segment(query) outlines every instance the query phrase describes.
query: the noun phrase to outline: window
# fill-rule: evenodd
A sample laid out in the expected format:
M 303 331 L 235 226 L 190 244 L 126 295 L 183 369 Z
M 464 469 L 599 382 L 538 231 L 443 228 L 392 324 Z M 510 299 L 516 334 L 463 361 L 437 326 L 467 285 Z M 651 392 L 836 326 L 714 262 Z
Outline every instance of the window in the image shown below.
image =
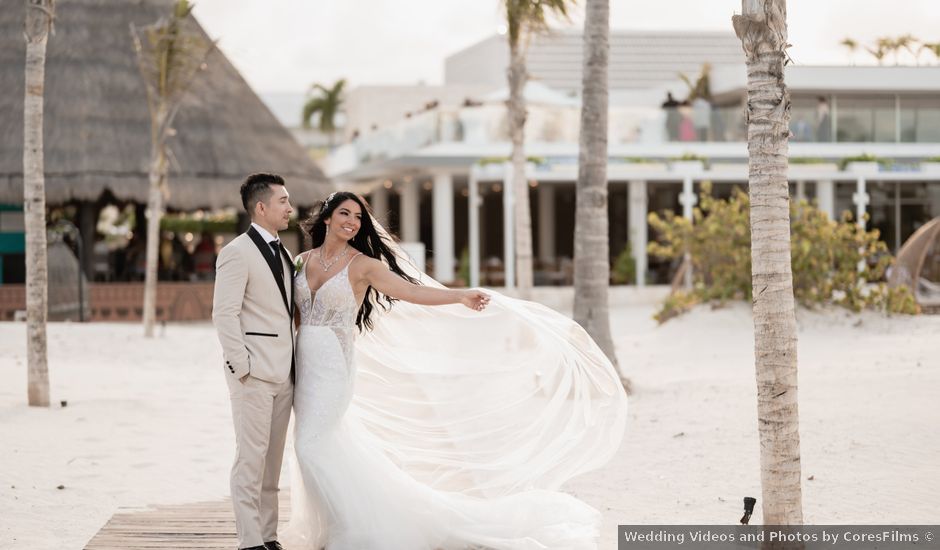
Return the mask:
M 934 96 L 902 96 L 900 100 L 901 142 L 940 142 L 940 97 Z
M 795 96 L 791 101 L 790 129 L 792 134 L 791 142 L 831 142 L 831 98 L 827 96 Z
M 837 96 L 837 105 L 836 124 L 837 130 L 837 142 L 896 142 L 896 113 L 895 96 Z

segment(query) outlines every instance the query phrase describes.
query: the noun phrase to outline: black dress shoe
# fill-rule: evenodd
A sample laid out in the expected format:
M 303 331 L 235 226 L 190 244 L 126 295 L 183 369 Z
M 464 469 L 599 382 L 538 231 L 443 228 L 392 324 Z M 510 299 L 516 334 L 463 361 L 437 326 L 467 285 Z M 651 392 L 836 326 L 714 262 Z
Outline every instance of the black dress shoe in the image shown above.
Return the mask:
M 265 542 L 263 548 L 267 550 L 284 550 L 280 543 L 276 541 L 272 541 L 270 542 Z
M 261 545 L 257 546 L 242 548 L 238 550 L 267 550 L 265 545 Z

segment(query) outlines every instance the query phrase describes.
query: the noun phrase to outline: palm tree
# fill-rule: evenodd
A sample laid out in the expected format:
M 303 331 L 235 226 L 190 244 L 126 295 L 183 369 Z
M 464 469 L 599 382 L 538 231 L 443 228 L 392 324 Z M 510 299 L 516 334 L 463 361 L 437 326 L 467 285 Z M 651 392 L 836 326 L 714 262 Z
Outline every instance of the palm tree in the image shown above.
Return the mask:
M 339 79 L 332 87 L 328 88 L 320 84 L 315 84 L 311 87 L 310 92 L 319 91 L 319 95 L 309 97 L 303 106 L 302 115 L 302 123 L 304 128 L 310 128 L 311 119 L 314 114 L 319 114 L 319 130 L 329 136 L 329 143 L 332 148 L 336 129 L 335 118 L 343 102 L 342 92 L 346 83 L 346 79 Z
M 608 201 L 607 172 L 609 29 L 609 0 L 587 0 L 584 28 L 581 117 L 575 229 L 574 300 L 574 318 L 598 344 L 614 365 L 618 364 L 611 334 L 608 296 L 610 272 L 608 232 Z M 621 375 L 625 387 L 629 387 L 626 376 Z
M 874 49 L 869 47 L 865 47 L 866 51 L 868 51 L 877 61 L 879 65 L 883 65 L 884 59 L 888 52 L 883 45 L 877 45 Z
M 26 237 L 26 288 L 27 336 L 28 402 L 30 406 L 48 407 L 50 403 L 46 326 L 48 307 L 48 277 L 46 243 L 46 209 L 44 179 L 43 113 L 44 99 L 44 79 L 47 39 L 53 28 L 55 0 L 27 0 L 25 4 L 26 14 L 25 34 L 26 44 L 25 73 L 23 171 L 24 199 L 24 222 Z
M 922 43 L 917 53 L 919 53 L 924 50 L 929 51 L 934 54 L 936 60 L 940 61 L 940 42 L 935 43 Z
M 859 46 L 857 41 L 849 37 L 845 37 L 840 43 L 840 45 L 844 46 L 849 52 L 850 57 L 853 61 L 854 65 L 854 55 Z
M 132 23 L 131 30 L 139 67 L 146 86 L 151 120 L 151 149 L 148 203 L 149 218 L 147 227 L 146 260 L 143 317 L 145 336 L 152 337 L 155 322 L 158 249 L 160 238 L 160 224 L 167 185 L 168 160 L 167 153 L 167 139 L 173 134 L 172 125 L 186 92 L 197 73 L 205 67 L 205 61 L 214 45 L 186 27 L 185 21 L 193 8 L 187 0 L 178 0 L 170 16 L 139 30 Z
M 573 5 L 574 0 L 503 0 L 508 30 L 507 32 L 510 52 L 510 62 L 507 73 L 509 87 L 508 114 L 512 147 L 512 175 L 511 179 L 515 226 L 514 230 L 516 283 L 521 296 L 527 297 L 533 284 L 533 257 L 532 234 L 529 193 L 525 171 L 526 157 L 524 149 L 524 127 L 527 116 L 524 95 L 524 89 L 528 76 L 526 66 L 526 50 L 533 35 L 548 30 L 548 18 L 550 14 L 564 18 L 568 17 L 569 6 Z
M 746 114 L 749 157 L 749 181 L 753 306 L 762 495 L 763 499 L 763 520 L 766 525 L 802 525 L 801 471 L 797 385 L 797 339 L 791 266 L 789 204 L 787 171 L 790 98 L 784 80 L 784 68 L 787 56 L 786 0 L 742 0 L 742 14 L 733 17 L 733 27 L 742 44 L 746 58 L 747 78 Z
M 876 40 L 876 48 L 873 52 L 870 48 L 869 51 L 878 61 L 880 66 L 888 53 L 893 53 L 895 57 L 895 65 L 899 64 L 897 59 L 899 48 L 895 39 L 890 37 L 881 37 Z
M 914 46 L 919 42 L 917 38 L 908 33 L 895 38 L 894 43 L 898 49 L 898 50 L 903 49 L 905 50 L 917 59 L 918 57 L 914 50 Z M 897 54 L 896 59 L 897 61 Z M 918 64 L 919 66 L 919 59 Z
M 689 77 L 682 72 L 678 73 L 679 78 L 686 84 L 689 89 L 689 93 L 685 101 L 692 101 L 699 97 L 711 100 L 712 97 L 710 89 L 710 72 L 712 68 L 711 64 L 707 62 L 702 64 L 699 75 L 694 84 Z

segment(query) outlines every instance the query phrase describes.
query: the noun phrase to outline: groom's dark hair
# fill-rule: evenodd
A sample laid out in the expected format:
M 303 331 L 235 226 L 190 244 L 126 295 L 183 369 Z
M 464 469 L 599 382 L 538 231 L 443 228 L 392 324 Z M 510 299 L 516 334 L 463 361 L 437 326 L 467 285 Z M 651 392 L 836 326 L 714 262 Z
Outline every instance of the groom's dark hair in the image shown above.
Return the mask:
M 254 211 L 254 206 L 259 202 L 266 202 L 270 197 L 272 193 L 271 185 L 285 185 L 285 181 L 280 175 L 265 173 L 256 173 L 248 176 L 242 184 L 240 188 L 240 192 L 243 205 L 249 215 L 253 215 Z

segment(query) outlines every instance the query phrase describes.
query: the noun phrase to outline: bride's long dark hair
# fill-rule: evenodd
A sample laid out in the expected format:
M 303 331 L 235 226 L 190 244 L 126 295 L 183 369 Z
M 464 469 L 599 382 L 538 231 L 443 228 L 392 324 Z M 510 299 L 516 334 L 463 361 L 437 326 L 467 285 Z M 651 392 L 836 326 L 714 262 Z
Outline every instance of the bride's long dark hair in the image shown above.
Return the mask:
M 379 260 L 386 264 L 390 270 L 402 278 L 414 284 L 422 284 L 418 280 L 405 273 L 398 264 L 397 259 L 386 241 L 377 231 L 372 221 L 372 213 L 365 200 L 354 193 L 339 191 L 331 194 L 328 198 L 317 205 L 308 219 L 301 223 L 301 228 L 309 240 L 312 248 L 320 247 L 325 240 L 327 228 L 324 222 L 329 219 L 337 207 L 348 199 L 358 204 L 362 213 L 360 229 L 353 239 L 349 241 L 350 246 L 368 256 Z M 380 293 L 370 285 L 366 291 L 365 297 L 357 315 L 356 324 L 361 330 L 373 328 L 372 312 L 375 306 L 380 305 L 386 312 L 397 299 Z

